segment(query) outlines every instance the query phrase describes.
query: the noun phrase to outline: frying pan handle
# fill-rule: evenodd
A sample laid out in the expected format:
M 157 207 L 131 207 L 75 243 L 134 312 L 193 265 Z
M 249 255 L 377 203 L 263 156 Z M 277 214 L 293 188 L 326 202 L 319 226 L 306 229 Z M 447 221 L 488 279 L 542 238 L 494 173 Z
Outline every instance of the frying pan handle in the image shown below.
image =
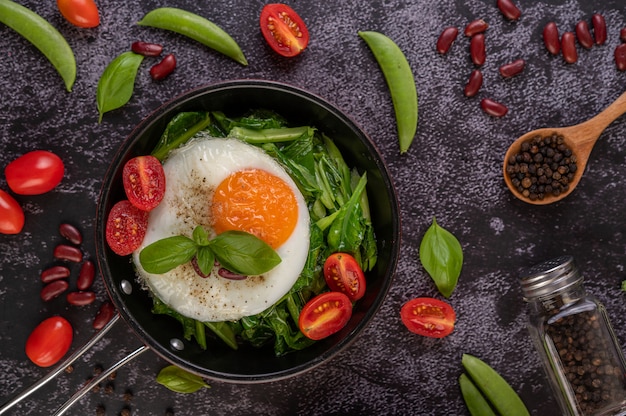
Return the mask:
M 120 315 L 116 313 L 111 320 L 82 347 L 76 351 L 64 361 L 56 365 L 51 372 L 25 390 L 9 401 L 4 404 L 0 409 L 0 415 L 6 414 L 11 408 L 24 399 L 29 396 L 54 378 L 72 364 L 94 345 L 119 321 Z

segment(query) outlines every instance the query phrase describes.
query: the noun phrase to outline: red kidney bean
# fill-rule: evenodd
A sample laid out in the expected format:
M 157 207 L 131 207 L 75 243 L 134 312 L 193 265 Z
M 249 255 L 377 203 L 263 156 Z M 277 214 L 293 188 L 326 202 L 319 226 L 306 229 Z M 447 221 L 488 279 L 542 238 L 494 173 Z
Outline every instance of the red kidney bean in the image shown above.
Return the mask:
M 114 315 L 115 311 L 114 307 L 111 303 L 107 301 L 102 304 L 99 309 L 95 317 L 92 325 L 94 329 L 99 330 L 103 328 L 112 318 Z
M 90 288 L 94 280 L 95 274 L 95 268 L 94 264 L 90 260 L 86 260 L 82 264 L 79 275 L 77 281 L 77 288 L 82 291 Z
M 44 286 L 40 292 L 40 296 L 43 301 L 46 302 L 58 296 L 69 288 L 69 283 L 65 280 L 56 280 Z
M 481 100 L 480 105 L 484 112 L 494 117 L 502 117 L 507 114 L 508 108 L 504 105 L 491 99 L 485 98 Z
M 489 26 L 487 22 L 486 22 L 482 19 L 478 19 L 469 23 L 465 28 L 464 32 L 465 36 L 470 37 L 471 37 L 479 33 L 482 33 L 486 31 L 486 30 Z
M 512 77 L 522 72 L 525 66 L 525 61 L 522 59 L 518 59 L 510 63 L 500 66 L 499 70 L 500 74 L 504 77 Z
M 497 0 L 497 6 L 501 12 L 504 16 L 506 18 L 510 20 L 516 20 L 520 18 L 521 12 L 519 8 L 510 0 Z
M 482 85 L 483 81 L 483 76 L 481 70 L 475 69 L 477 70 L 473 70 L 466 85 L 464 89 L 464 93 L 466 97 L 472 97 L 476 95 L 480 89 Z
M 607 39 L 607 32 L 606 23 L 604 18 L 601 14 L 597 14 L 592 15 L 592 19 L 591 19 L 594 32 L 595 44 L 601 45 L 605 43 Z
M 60 260 L 65 260 L 78 263 L 82 261 L 83 257 L 83 253 L 79 248 L 72 246 L 64 244 L 60 244 L 55 247 L 53 253 L 54 257 Z
M 458 33 L 458 29 L 455 27 L 446 27 L 441 33 L 437 41 L 436 47 L 437 51 L 441 54 L 446 54 L 457 37 Z
M 226 269 L 222 267 L 221 266 L 218 270 L 218 275 L 221 277 L 231 280 L 243 280 L 247 279 L 247 276 L 236 273 Z
M 570 32 L 566 32 L 562 34 L 561 43 L 561 48 L 563 56 L 566 62 L 571 64 L 577 62 L 578 56 L 575 44 L 575 37 L 574 33 Z
M 83 239 L 80 231 L 74 226 L 70 224 L 66 223 L 62 223 L 59 227 L 59 232 L 61 236 L 65 238 L 72 243 L 77 245 L 81 244 Z
M 550 53 L 554 55 L 558 55 L 560 51 L 561 47 L 558 30 L 557 26 L 555 22 L 550 22 L 546 24 L 543 30 L 543 38 L 546 48 Z
M 581 21 L 577 23 L 575 29 L 576 35 L 579 42 L 582 46 L 588 49 L 592 47 L 594 43 L 594 41 L 586 21 Z
M 626 42 L 626 27 L 625 27 L 620 30 L 620 39 L 622 42 Z
M 70 269 L 64 266 L 53 266 L 49 268 L 44 270 L 43 270 L 40 277 L 43 283 L 49 283 L 56 280 L 64 279 L 70 276 Z
M 74 291 L 76 292 L 71 292 L 67 294 L 67 302 L 75 306 L 82 306 L 90 304 L 94 302 L 96 297 L 94 292 L 90 291 Z
M 140 41 L 132 42 L 131 50 L 136 53 L 148 57 L 155 57 L 160 55 L 163 50 L 163 46 L 159 44 L 144 42 Z
M 486 59 L 485 42 L 485 38 L 484 34 L 480 33 L 471 38 L 470 45 L 470 55 L 472 60 L 475 65 L 480 66 L 484 64 Z
M 615 48 L 614 55 L 615 62 L 618 69 L 618 70 L 622 71 L 626 70 L 626 43 L 622 43 Z
M 165 78 L 175 70 L 176 66 L 176 60 L 173 54 L 168 54 L 158 63 L 151 67 L 150 72 L 152 79 L 157 80 L 161 80 Z

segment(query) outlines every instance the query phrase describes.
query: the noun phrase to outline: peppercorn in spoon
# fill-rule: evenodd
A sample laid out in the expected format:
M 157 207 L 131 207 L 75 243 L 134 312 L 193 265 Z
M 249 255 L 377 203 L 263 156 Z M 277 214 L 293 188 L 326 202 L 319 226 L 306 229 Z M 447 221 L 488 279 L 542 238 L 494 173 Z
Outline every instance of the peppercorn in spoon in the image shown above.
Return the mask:
M 582 123 L 568 127 L 542 128 L 526 133 L 513 142 L 505 154 L 503 167 L 504 179 L 507 186 L 516 197 L 526 202 L 537 205 L 545 205 L 561 200 L 571 193 L 580 181 L 594 145 L 601 134 L 612 122 L 626 112 L 626 91 L 614 102 L 594 117 Z

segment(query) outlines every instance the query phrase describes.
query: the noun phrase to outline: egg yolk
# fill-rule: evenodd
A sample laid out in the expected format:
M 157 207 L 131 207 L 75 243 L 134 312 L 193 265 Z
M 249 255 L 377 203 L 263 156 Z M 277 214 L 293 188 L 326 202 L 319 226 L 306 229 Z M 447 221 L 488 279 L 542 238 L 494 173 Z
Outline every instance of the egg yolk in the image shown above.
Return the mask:
M 217 186 L 211 205 L 214 231 L 218 234 L 230 230 L 239 230 L 253 234 L 275 249 L 284 243 L 292 233 L 296 225 L 298 217 L 298 204 L 292 188 L 282 179 L 268 172 L 258 169 L 251 169 L 232 173 Z

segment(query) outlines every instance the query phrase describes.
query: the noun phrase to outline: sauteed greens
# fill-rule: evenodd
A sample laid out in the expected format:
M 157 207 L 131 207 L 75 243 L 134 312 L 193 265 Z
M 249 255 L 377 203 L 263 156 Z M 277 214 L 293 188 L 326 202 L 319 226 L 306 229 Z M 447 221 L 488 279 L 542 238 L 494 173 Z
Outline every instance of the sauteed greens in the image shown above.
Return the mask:
M 185 338 L 189 340 L 193 337 L 203 349 L 207 349 L 207 336 L 217 336 L 233 349 L 237 349 L 242 341 L 258 348 L 272 342 L 274 353 L 278 356 L 307 347 L 315 342 L 302 334 L 298 328 L 298 319 L 301 309 L 310 298 L 327 289 L 322 270 L 325 259 L 331 254 L 338 251 L 352 253 L 364 271 L 372 270 L 377 260 L 377 247 L 370 217 L 369 205 L 365 189 L 367 182 L 366 173 L 360 173 L 348 166 L 339 150 L 330 138 L 309 126 L 289 126 L 287 121 L 276 113 L 257 109 L 244 117 L 232 118 L 220 112 L 186 112 L 176 115 L 167 126 L 152 154 L 161 160 L 166 159 L 170 150 L 178 147 L 200 131 L 206 131 L 215 137 L 234 137 L 259 147 L 279 162 L 293 179 L 306 200 L 311 217 L 309 254 L 303 271 L 290 291 L 271 307 L 259 314 L 243 318 L 234 322 L 200 322 L 177 313 L 154 296 L 153 313 L 169 315 L 182 323 Z

